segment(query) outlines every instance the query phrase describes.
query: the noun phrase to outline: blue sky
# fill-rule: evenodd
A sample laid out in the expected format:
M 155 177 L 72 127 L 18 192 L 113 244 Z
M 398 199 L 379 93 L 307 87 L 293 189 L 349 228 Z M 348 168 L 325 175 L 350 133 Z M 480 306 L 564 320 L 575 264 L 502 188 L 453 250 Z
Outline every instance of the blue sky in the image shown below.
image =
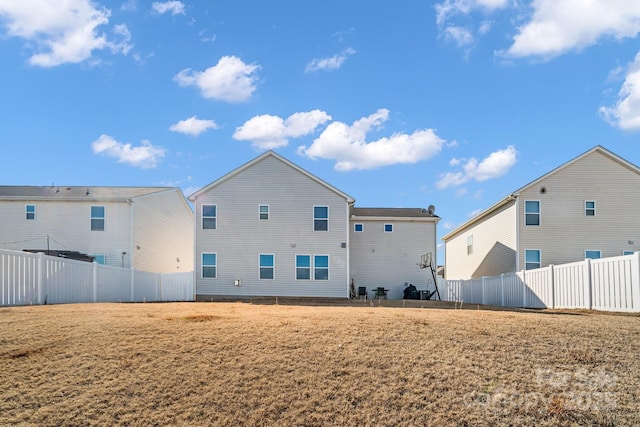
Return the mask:
M 0 139 L 3 149 L 0 168 L 2 185 L 179 186 L 188 195 L 270 148 L 354 197 L 359 207 L 437 207 L 440 237 L 506 195 L 598 144 L 640 165 L 640 2 L 625 0 L 446 0 L 435 2 L 413 0 L 362 2 L 331 1 L 176 1 L 0 0 Z

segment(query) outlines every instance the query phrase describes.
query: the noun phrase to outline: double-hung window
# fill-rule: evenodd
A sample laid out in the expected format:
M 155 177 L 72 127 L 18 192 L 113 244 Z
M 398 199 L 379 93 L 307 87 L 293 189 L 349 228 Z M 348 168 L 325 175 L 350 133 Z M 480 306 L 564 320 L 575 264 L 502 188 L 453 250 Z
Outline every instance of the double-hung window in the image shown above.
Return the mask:
M 311 280 L 311 255 L 296 255 L 296 280 Z
M 329 255 L 314 255 L 314 280 L 329 280 Z
M 91 231 L 104 231 L 105 227 L 105 206 L 91 206 Z
M 467 255 L 469 255 L 473 254 L 473 235 L 469 235 L 467 238 Z
M 211 229 L 215 230 L 217 227 L 217 205 L 202 205 L 202 229 Z
M 384 232 L 387 233 L 393 232 L 393 224 L 384 224 Z
M 217 253 L 202 253 L 202 278 L 217 278 Z
M 361 223 L 355 223 L 354 226 L 354 232 L 363 232 L 363 224 Z
M 26 220 L 35 220 L 36 216 L 36 206 L 34 205 L 27 205 L 25 206 Z
M 541 250 L 525 250 L 525 269 L 527 270 L 536 269 L 541 267 Z
M 635 251 L 631 250 L 623 250 L 622 255 L 633 255 Z
M 275 267 L 274 262 L 274 254 L 259 254 L 259 279 L 274 279 L 274 271 Z
M 314 231 L 328 231 L 328 222 L 329 210 L 328 206 L 314 206 Z
M 596 202 L 594 201 L 585 201 L 585 216 L 595 216 L 596 214 Z
M 269 205 L 259 205 L 259 220 L 269 220 Z
M 91 256 L 95 259 L 94 260 L 93 262 L 98 264 L 105 265 L 106 263 L 106 256 L 103 254 L 95 254 Z
M 525 203 L 525 225 L 530 226 L 540 226 L 540 201 L 536 201 L 526 200 Z

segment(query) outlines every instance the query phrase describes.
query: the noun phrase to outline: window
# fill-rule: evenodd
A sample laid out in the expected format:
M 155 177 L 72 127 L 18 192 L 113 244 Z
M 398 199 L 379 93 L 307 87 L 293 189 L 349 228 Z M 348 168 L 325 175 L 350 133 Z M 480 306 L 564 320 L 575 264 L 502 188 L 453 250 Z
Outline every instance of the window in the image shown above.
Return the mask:
M 597 259 L 601 258 L 601 251 L 599 250 L 586 250 L 585 253 L 585 259 Z
M 595 216 L 596 214 L 596 202 L 594 201 L 585 201 L 585 216 Z
M 105 206 L 91 206 L 91 231 L 104 231 L 105 227 Z
M 202 278 L 217 278 L 217 253 L 202 253 Z
M 106 263 L 106 256 L 103 254 L 99 254 L 101 255 L 92 255 L 93 259 L 94 257 L 94 262 L 98 264 L 105 265 Z
M 314 231 L 328 231 L 328 206 L 314 206 Z
M 354 232 L 363 232 L 363 224 L 361 223 L 358 223 L 354 224 Z
M 274 254 L 259 254 L 259 279 L 274 279 Z
M 329 255 L 314 255 L 314 280 L 329 280 Z
M 202 205 L 202 229 L 217 229 L 217 205 Z
M 467 254 L 470 255 L 473 253 L 473 235 L 471 235 L 467 237 Z
M 384 231 L 385 233 L 389 232 L 393 232 L 393 224 L 384 224 Z
M 259 219 L 262 220 L 268 220 L 269 218 L 269 205 L 260 205 L 259 208 Z
M 633 255 L 635 251 L 633 250 L 623 250 L 623 255 Z
M 525 201 L 525 225 L 530 226 L 540 226 L 540 201 Z
M 311 280 L 311 255 L 296 255 L 296 280 Z
M 26 213 L 26 220 L 35 220 L 36 210 L 36 209 L 35 205 L 26 205 L 25 209 Z
M 536 269 L 541 267 L 541 255 L 540 250 L 525 250 L 525 269 L 527 270 Z

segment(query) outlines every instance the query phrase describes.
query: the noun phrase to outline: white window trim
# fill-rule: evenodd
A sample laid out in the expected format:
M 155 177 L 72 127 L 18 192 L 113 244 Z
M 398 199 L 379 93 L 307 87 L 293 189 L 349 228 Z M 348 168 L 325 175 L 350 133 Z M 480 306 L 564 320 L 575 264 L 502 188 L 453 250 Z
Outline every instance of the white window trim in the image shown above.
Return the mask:
M 540 200 L 530 199 L 529 200 L 525 200 L 523 205 L 524 209 L 524 226 L 527 227 L 538 227 L 542 225 L 542 217 L 541 212 L 542 208 L 542 204 Z M 531 225 L 527 224 L 527 212 L 526 208 L 527 202 L 537 202 L 538 204 L 538 209 L 539 209 L 537 213 L 538 217 L 538 224 L 536 225 Z M 533 214 L 535 213 L 530 213 Z
M 594 217 L 597 215 L 596 206 L 597 208 L 596 201 L 594 200 L 585 200 L 584 203 L 584 216 L 587 217 Z M 588 208 L 586 204 L 590 202 L 593 203 L 593 208 Z M 587 211 L 589 210 L 593 210 L 593 215 L 587 215 Z
M 269 221 L 270 219 L 270 205 L 268 204 L 260 204 L 258 210 L 258 219 L 261 221 Z M 266 219 L 261 218 L 262 213 L 261 210 L 262 207 L 266 207 L 267 208 L 266 215 L 267 216 Z
M 271 253 L 259 253 L 258 256 L 258 280 L 275 280 L 276 278 L 275 270 L 276 268 L 276 259 L 275 254 Z M 269 279 L 270 278 L 261 278 L 260 276 L 260 272 L 261 268 L 263 268 L 260 263 L 260 257 L 263 255 L 273 256 L 273 266 L 269 267 L 263 267 L 266 268 L 272 268 L 273 272 L 273 277 Z
M 354 223 L 354 226 L 353 231 L 359 233 L 363 232 L 364 230 L 364 224 L 362 223 Z M 356 226 L 359 226 L 357 225 L 361 226 L 361 230 L 356 230 Z
M 538 249 L 525 249 L 524 254 L 524 270 L 529 270 L 525 267 L 527 266 L 526 252 L 529 251 L 537 251 L 539 254 L 540 261 L 539 262 L 539 267 L 537 268 L 542 268 L 542 258 L 543 260 L 542 254 L 542 250 Z
M 106 231 L 106 206 L 104 205 L 90 205 L 90 231 Z M 103 216 L 101 217 L 94 217 L 92 213 L 93 207 L 99 207 L 103 208 Z M 93 229 L 92 222 L 95 219 L 101 219 L 103 222 L 103 226 L 101 230 L 95 229 Z
M 201 230 L 217 230 L 218 221 L 216 220 L 218 219 L 217 212 L 217 204 L 204 203 L 201 205 L 200 220 L 200 226 Z M 216 215 L 214 216 L 205 216 L 204 213 L 204 206 L 215 206 Z M 204 228 L 203 224 L 205 218 L 215 218 L 215 227 L 213 228 Z
M 313 281 L 326 282 L 330 281 L 330 264 L 330 258 L 331 258 L 329 254 L 316 254 L 312 255 L 312 279 Z M 315 257 L 320 256 L 327 257 L 327 267 L 319 267 L 327 270 L 327 278 L 326 280 L 322 279 L 316 279 L 316 274 Z
M 30 221 L 35 221 L 37 218 L 37 208 L 35 204 L 26 204 L 25 207 L 25 220 Z M 33 206 L 33 215 L 34 217 L 32 219 L 28 218 L 28 215 L 32 212 L 28 212 L 27 208 L 30 206 Z
M 466 245 L 467 251 L 467 255 L 472 255 L 473 253 L 473 234 L 472 234 L 468 236 L 467 237 L 467 247 Z
M 329 205 L 313 205 L 312 216 L 313 214 L 312 230 L 315 232 L 327 232 L 329 231 L 329 227 L 330 209 Z M 317 208 L 318 207 L 323 207 L 327 209 L 327 218 L 316 218 L 315 215 L 315 208 Z M 327 224 L 327 229 L 325 230 L 316 230 L 315 225 L 315 221 L 317 220 L 326 220 Z
M 295 254 L 294 257 L 294 276 L 296 281 L 301 281 L 308 282 L 313 280 L 313 255 L 309 254 Z M 305 256 L 309 257 L 309 278 L 307 279 L 299 279 L 297 273 L 298 266 L 297 265 L 297 257 L 299 256 Z M 305 267 L 300 267 L 303 268 L 307 268 Z
M 394 229 L 393 223 L 386 223 L 383 225 L 383 229 L 384 233 L 393 233 L 393 229 Z M 387 226 L 390 226 L 391 228 L 391 230 L 389 231 L 387 231 Z
M 200 259 L 200 278 L 206 280 L 214 280 L 218 278 L 218 256 L 217 252 L 201 252 Z M 204 265 L 203 260 L 203 255 L 215 255 L 216 261 L 215 265 L 207 265 L 208 267 L 212 267 L 211 266 L 215 267 L 216 271 L 215 277 L 204 277 L 203 272 Z

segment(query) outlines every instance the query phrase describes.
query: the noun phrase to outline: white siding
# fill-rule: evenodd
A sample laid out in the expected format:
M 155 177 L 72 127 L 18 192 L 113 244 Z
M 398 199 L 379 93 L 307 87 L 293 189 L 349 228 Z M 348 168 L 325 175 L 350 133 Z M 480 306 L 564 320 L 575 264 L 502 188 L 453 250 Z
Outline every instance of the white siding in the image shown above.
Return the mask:
M 516 271 L 516 206 L 514 202 L 509 202 L 481 221 L 461 231 L 454 236 L 446 240 L 445 245 L 446 266 L 445 273 L 447 279 L 462 279 L 477 278 L 485 276 L 491 276 L 503 273 Z M 468 254 L 467 247 L 468 236 L 473 236 L 472 254 Z
M 270 296 L 311 296 L 344 297 L 348 296 L 348 249 L 341 244 L 348 242 L 347 227 L 347 201 L 343 196 L 296 170 L 274 156 L 269 156 L 213 186 L 197 196 L 195 218 L 196 240 L 195 249 L 196 285 L 197 295 Z M 329 281 L 295 280 L 295 258 L 296 254 L 328 255 L 330 263 Z M 275 280 L 259 280 L 258 254 L 262 254 L 275 254 Z M 329 205 L 329 230 L 325 232 L 313 232 L 313 206 Z M 217 253 L 217 279 L 201 278 L 201 256 L 202 252 Z M 201 209 L 203 204 L 215 204 L 217 208 L 217 230 L 203 230 L 201 226 Z M 259 220 L 259 204 L 270 206 L 268 220 Z M 241 287 L 234 286 L 235 280 L 241 280 Z
M 522 191 L 519 197 L 519 218 L 520 236 L 519 267 L 524 268 L 524 249 L 540 249 L 542 254 L 542 266 L 562 264 L 583 260 L 585 256 L 585 250 L 600 250 L 602 258 L 622 255 L 623 250 L 640 250 L 640 174 L 623 166 L 619 163 L 596 151 L 570 164 Z M 539 200 L 541 204 L 541 226 L 524 226 L 524 200 Z M 596 216 L 585 216 L 585 200 L 596 200 Z
M 361 286 L 366 287 L 370 296 L 372 289 L 381 286 L 389 290 L 388 299 L 402 299 L 405 283 L 412 283 L 418 290 L 435 289 L 430 269 L 420 269 L 418 265 L 423 254 L 431 252 L 434 258 L 433 262 L 436 266 L 436 218 L 425 220 L 411 220 L 407 218 L 369 218 L 361 216 L 352 218 L 350 228 L 351 276 L 354 280 L 356 289 Z M 363 232 L 353 232 L 353 226 L 356 222 L 363 224 Z M 384 232 L 384 224 L 393 224 L 393 232 Z
M 131 255 L 133 268 L 155 272 L 170 273 L 193 270 L 193 214 L 178 189 L 170 190 L 135 198 L 132 203 L 133 217 L 133 233 L 132 246 L 125 257 L 126 260 Z
M 13 250 L 34 249 L 47 249 L 47 236 L 49 236 L 49 248 L 59 250 L 74 250 L 91 255 L 104 253 L 108 265 L 121 266 L 121 253 L 129 248 L 130 211 L 127 203 L 90 201 L 1 201 L 0 206 L 0 248 Z M 91 205 L 105 206 L 105 231 L 91 231 Z M 36 205 L 36 220 L 25 220 L 25 204 Z

